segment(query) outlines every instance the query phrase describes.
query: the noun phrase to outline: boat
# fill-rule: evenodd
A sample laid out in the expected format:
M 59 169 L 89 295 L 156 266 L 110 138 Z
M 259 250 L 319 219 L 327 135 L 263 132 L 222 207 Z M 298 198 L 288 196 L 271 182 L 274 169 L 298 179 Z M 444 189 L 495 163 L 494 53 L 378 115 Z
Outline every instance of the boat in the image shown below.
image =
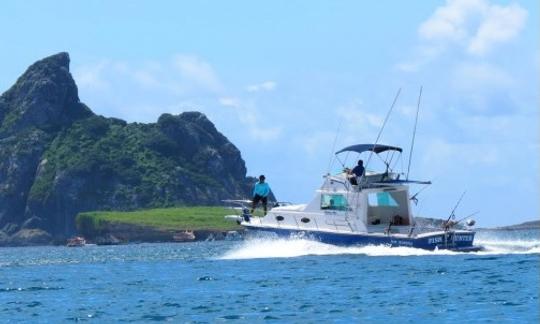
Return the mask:
M 69 239 L 68 239 L 67 243 L 67 247 L 82 247 L 86 245 L 86 240 L 82 237 L 80 236 L 76 236 Z
M 239 214 L 224 216 L 229 220 L 235 221 L 246 229 L 248 234 L 266 234 L 279 237 L 298 237 L 338 245 L 383 245 L 393 247 L 406 247 L 433 250 L 476 251 L 483 249 L 473 244 L 475 235 L 474 220 L 470 219 L 461 224 L 464 219 L 455 221 L 455 213 L 459 200 L 449 218 L 438 228 L 418 225 L 412 213 L 412 203 L 417 201 L 417 194 L 410 195 L 410 185 L 431 185 L 430 181 L 408 180 L 408 173 L 394 171 L 391 167 L 393 161 L 399 160 L 395 155 L 401 156 L 402 148 L 383 144 L 356 144 L 344 148 L 335 153 L 337 157 L 343 154 L 368 154 L 368 165 L 372 156 L 380 158 L 386 167 L 379 171 L 366 171 L 360 176 L 355 176 L 347 167 L 334 174 L 324 174 L 322 185 L 315 192 L 313 199 L 308 204 L 289 204 L 272 207 L 265 216 L 256 216 L 251 214 L 249 200 L 230 200 L 226 202 L 238 204 Z

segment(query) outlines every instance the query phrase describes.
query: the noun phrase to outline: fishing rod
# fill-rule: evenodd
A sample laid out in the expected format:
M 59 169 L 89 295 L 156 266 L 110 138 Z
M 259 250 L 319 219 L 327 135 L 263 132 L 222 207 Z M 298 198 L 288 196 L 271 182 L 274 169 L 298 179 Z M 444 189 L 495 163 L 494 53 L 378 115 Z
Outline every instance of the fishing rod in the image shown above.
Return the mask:
M 450 219 L 455 219 L 455 212 L 457 208 L 461 202 L 466 192 L 467 191 L 464 191 L 455 205 L 446 221 L 443 223 L 443 227 L 445 231 L 449 230 L 451 227 L 458 223 L 459 222 L 450 221 Z
M 415 137 L 416 133 L 418 120 L 419 114 L 420 105 L 423 87 L 421 85 L 420 90 L 417 105 L 416 115 L 415 120 L 414 126 L 412 139 L 411 142 L 411 148 L 410 148 L 408 164 L 407 171 L 406 180 L 410 179 L 409 178 L 409 175 L 412 158 L 413 150 L 415 141 Z
M 462 218 L 457 221 L 456 220 L 456 224 L 460 223 L 462 221 L 479 213 L 479 211 L 475 211 L 477 212 L 472 213 L 467 216 Z M 466 225 L 471 226 L 475 224 L 474 220 L 472 220 L 472 224 L 468 224 Z
M 465 190 L 461 195 L 459 199 L 454 207 L 451 212 L 446 222 L 447 224 L 450 220 L 451 219 L 455 219 L 455 211 L 461 202 L 466 192 Z

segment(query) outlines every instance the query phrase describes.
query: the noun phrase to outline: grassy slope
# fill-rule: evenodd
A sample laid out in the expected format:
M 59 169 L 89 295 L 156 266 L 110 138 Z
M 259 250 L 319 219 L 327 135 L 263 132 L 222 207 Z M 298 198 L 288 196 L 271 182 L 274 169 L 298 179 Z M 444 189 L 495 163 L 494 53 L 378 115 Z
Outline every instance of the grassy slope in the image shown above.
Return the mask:
M 134 224 L 144 226 L 150 226 L 162 229 L 173 230 L 233 230 L 241 228 L 232 222 L 226 222 L 223 217 L 227 214 L 233 214 L 233 212 L 222 207 L 177 207 L 173 208 L 166 208 L 142 210 L 129 212 L 106 211 L 104 212 L 90 212 L 80 213 L 77 217 L 77 221 L 78 227 L 91 225 L 97 228 L 102 224 L 108 222 L 116 222 Z

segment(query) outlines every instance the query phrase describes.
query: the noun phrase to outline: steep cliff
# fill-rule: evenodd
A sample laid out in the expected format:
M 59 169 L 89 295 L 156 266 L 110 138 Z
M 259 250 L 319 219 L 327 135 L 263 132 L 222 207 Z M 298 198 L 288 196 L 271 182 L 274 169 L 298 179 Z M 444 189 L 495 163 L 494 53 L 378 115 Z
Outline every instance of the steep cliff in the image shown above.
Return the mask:
M 248 197 L 253 180 L 246 177 L 246 168 L 238 149 L 224 137 L 202 113 L 188 112 L 177 115 L 163 114 L 155 124 L 127 123 L 121 120 L 96 115 L 79 100 L 77 87 L 69 71 L 69 57 L 67 53 L 60 53 L 34 63 L 0 99 L 0 244 L 42 243 L 47 240 L 61 241 L 75 232 L 74 216 L 79 212 L 93 210 L 129 210 L 139 208 L 181 205 L 217 205 L 222 199 Z

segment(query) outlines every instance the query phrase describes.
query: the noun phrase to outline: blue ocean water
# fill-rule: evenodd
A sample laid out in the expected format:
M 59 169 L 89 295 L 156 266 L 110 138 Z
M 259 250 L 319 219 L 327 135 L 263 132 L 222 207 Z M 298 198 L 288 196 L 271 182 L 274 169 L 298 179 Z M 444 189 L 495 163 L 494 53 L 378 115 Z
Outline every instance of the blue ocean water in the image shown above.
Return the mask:
M 344 322 L 510 322 L 539 323 L 540 231 L 500 232 L 485 231 L 478 234 L 477 242 L 486 246 L 487 251 L 474 253 L 432 252 L 408 248 L 390 248 L 382 246 L 352 247 L 338 247 L 300 239 L 282 240 L 256 239 L 252 240 L 167 244 L 145 244 L 116 246 L 0 248 L 0 322 L 68 322 L 72 321 L 129 322 L 171 321 L 178 322 L 312 322 L 319 321 Z

